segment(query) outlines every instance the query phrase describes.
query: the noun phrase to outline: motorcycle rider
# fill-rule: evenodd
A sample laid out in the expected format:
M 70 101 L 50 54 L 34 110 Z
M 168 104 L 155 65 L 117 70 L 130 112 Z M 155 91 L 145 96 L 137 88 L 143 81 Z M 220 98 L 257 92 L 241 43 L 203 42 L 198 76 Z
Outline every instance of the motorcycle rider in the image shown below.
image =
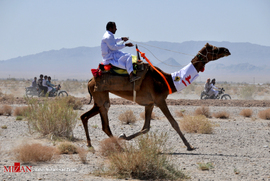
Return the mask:
M 52 89 L 52 92 L 56 91 L 55 90 L 55 88 L 53 88 L 57 86 L 51 83 L 51 78 L 52 77 L 48 76 L 48 81 L 47 79 L 46 85 Z M 48 92 L 50 92 L 49 90 Z
M 44 93 L 44 95 L 47 91 L 47 87 L 44 87 L 43 84 L 43 76 L 44 75 L 40 74 L 40 79 L 38 81 L 38 86 L 40 90 L 39 89 L 39 93 L 43 91 Z
M 36 88 L 37 86 L 37 77 L 34 77 L 34 81 L 33 79 L 31 87 Z
M 53 89 L 47 85 L 47 75 L 45 75 L 43 81 L 42 82 L 42 86 L 47 88 L 47 89 L 46 93 L 44 90 L 44 94 L 48 93 Z
M 206 82 L 204 87 L 204 91 L 208 94 L 211 99 L 215 98 L 218 94 L 218 88 L 217 88 L 213 85 L 215 85 L 215 79 L 213 79 L 210 83 L 210 78 L 208 78 Z

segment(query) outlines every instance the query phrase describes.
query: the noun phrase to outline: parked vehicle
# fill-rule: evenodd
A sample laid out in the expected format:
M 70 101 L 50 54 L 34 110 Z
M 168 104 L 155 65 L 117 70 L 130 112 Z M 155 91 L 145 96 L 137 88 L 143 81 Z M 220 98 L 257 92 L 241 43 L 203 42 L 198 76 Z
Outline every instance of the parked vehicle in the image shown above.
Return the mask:
M 231 96 L 228 94 L 224 94 L 225 90 L 224 88 L 221 88 L 219 91 L 218 95 L 215 97 L 216 96 L 212 96 L 210 97 L 205 91 L 201 92 L 201 99 L 225 99 L 223 100 L 231 99 Z

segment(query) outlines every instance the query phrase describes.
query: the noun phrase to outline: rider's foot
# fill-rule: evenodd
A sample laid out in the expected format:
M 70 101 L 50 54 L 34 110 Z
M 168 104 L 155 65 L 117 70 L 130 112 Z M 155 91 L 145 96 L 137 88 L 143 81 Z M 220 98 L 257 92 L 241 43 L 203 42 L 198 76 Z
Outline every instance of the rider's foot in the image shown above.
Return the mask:
M 130 74 L 130 82 L 133 82 L 140 79 L 141 77 L 134 75 L 133 72 Z

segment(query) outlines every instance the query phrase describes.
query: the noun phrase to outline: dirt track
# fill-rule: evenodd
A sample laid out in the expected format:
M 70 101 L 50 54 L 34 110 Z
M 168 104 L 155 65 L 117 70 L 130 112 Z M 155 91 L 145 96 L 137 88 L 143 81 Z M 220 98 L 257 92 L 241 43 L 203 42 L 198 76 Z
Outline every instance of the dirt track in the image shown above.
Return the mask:
M 270 100 L 198 100 L 184 99 L 180 99 L 174 100 L 176 99 L 167 99 L 166 101 L 168 105 L 172 105 L 193 106 L 216 106 L 221 107 L 219 106 L 226 107 L 270 107 Z M 136 103 L 120 98 L 111 98 L 110 101 L 111 101 L 111 105 L 136 105 Z M 1 100 L 0 98 L 0 104 L 26 104 L 26 103 L 25 99 L 21 97 L 18 97 L 13 100 Z M 90 99 L 88 98 L 77 98 L 81 100 L 84 105 L 88 104 Z M 90 104 L 93 104 L 93 100 L 92 103 Z

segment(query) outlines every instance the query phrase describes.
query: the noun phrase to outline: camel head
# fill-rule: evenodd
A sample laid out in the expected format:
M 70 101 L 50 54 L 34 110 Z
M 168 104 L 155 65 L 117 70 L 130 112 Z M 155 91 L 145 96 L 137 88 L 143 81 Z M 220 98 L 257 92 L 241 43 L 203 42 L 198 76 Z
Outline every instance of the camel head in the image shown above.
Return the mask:
M 218 59 L 224 57 L 231 55 L 228 49 L 223 47 L 218 47 L 211 45 L 207 43 L 198 53 L 196 56 L 205 63 L 208 63 L 209 61 L 213 61 Z

